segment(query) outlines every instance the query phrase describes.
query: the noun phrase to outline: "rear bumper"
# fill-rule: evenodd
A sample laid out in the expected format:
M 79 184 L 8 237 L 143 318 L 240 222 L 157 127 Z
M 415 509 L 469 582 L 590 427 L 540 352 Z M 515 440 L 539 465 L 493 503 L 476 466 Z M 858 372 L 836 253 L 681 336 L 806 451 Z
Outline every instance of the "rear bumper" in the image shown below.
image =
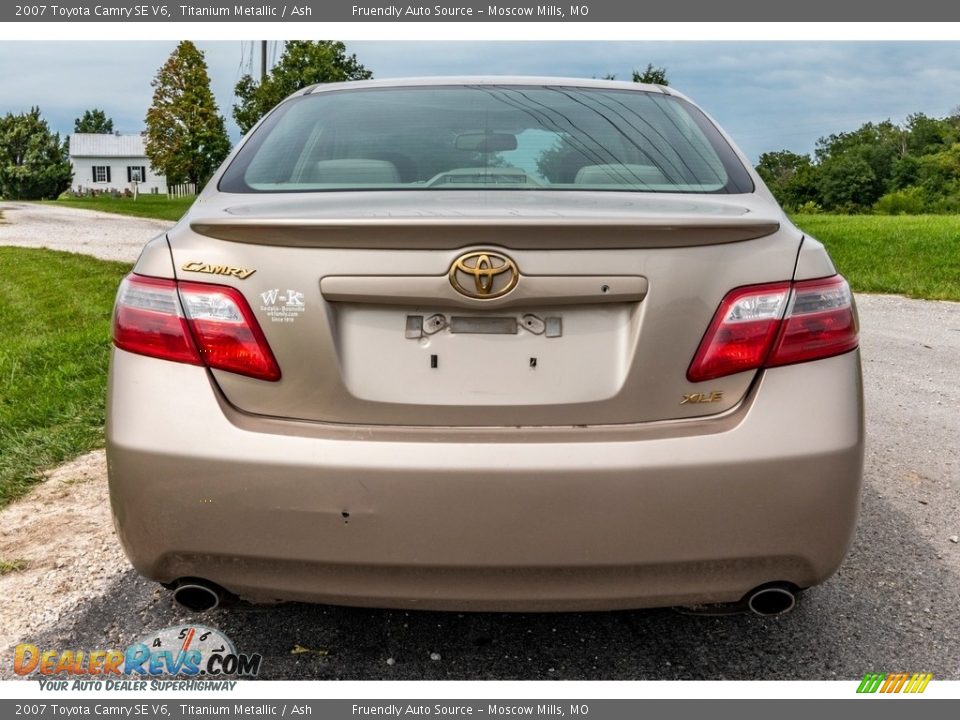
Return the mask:
M 837 569 L 851 541 L 858 513 L 863 457 L 863 412 L 858 351 L 822 361 L 766 371 L 742 406 L 723 417 L 699 423 L 695 434 L 685 422 L 626 427 L 477 431 L 432 429 L 395 431 L 261 420 L 226 407 L 203 368 L 164 362 L 115 350 L 111 367 L 107 436 L 111 500 L 119 537 L 134 566 L 144 576 L 166 583 L 181 577 L 203 577 L 252 600 L 294 599 L 367 606 L 515 610 L 605 609 L 732 601 L 765 582 L 786 581 L 803 588 L 823 581 Z

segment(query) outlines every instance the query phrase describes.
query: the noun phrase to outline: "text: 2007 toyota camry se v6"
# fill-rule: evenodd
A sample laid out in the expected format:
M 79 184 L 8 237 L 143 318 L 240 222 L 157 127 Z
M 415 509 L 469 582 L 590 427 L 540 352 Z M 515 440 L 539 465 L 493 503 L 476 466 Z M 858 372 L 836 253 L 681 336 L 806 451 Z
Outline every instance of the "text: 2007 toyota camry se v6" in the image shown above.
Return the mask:
M 120 539 L 137 571 L 170 587 L 187 608 L 206 610 L 228 593 L 254 601 L 297 600 L 365 606 L 476 610 L 565 610 L 735 603 L 769 615 L 792 608 L 797 591 L 828 579 L 846 554 L 857 518 L 863 459 L 862 395 L 857 322 L 851 291 L 818 242 L 795 229 L 733 143 L 692 102 L 670 88 L 602 81 L 519 78 L 364 81 L 311 87 L 282 102 L 240 144 L 175 228 L 150 242 L 118 291 L 107 427 L 111 500 Z

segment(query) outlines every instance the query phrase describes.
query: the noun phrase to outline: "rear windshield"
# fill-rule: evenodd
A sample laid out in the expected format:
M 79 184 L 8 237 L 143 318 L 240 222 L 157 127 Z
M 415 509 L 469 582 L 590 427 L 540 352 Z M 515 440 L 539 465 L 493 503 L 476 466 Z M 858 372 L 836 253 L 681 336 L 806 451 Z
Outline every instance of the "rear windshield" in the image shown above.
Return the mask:
M 331 91 L 298 97 L 279 106 L 243 147 L 220 180 L 220 191 L 246 193 L 364 190 L 552 189 L 704 193 L 740 193 L 754 190 L 749 175 L 715 127 L 690 103 L 664 94 L 631 90 L 536 86 L 429 86 Z

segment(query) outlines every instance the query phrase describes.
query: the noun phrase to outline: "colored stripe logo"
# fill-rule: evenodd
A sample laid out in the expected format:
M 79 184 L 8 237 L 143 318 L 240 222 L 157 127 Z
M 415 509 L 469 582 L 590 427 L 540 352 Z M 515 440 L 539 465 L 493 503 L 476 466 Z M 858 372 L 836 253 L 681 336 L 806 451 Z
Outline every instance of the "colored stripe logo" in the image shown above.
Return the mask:
M 878 692 L 887 694 L 896 693 L 918 694 L 923 693 L 932 678 L 932 674 L 926 673 L 893 673 L 889 674 L 873 673 L 867 673 L 864 677 L 857 689 L 857 693 L 869 694 Z

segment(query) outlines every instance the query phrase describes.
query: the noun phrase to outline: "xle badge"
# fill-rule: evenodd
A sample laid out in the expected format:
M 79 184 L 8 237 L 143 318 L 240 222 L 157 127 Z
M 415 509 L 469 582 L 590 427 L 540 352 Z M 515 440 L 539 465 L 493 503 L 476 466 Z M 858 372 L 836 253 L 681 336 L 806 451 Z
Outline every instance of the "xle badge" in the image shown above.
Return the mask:
M 710 403 L 722 401 L 723 397 L 723 391 L 712 391 L 709 392 L 684 394 L 682 399 L 679 405 L 690 404 Z

